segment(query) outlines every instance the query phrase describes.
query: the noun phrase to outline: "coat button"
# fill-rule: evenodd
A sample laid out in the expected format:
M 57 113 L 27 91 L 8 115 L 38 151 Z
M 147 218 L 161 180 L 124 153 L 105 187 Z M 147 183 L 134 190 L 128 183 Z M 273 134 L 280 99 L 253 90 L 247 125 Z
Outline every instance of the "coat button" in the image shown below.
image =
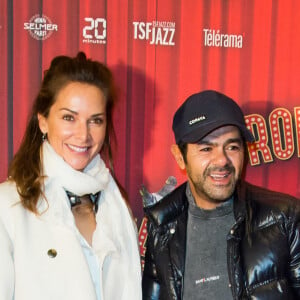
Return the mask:
M 50 258 L 55 258 L 57 255 L 57 251 L 54 249 L 49 249 L 47 253 Z
M 174 234 L 175 233 L 175 229 L 173 228 L 171 228 L 170 231 L 171 234 Z
M 234 230 L 232 228 L 230 231 L 231 236 L 232 235 L 234 234 Z

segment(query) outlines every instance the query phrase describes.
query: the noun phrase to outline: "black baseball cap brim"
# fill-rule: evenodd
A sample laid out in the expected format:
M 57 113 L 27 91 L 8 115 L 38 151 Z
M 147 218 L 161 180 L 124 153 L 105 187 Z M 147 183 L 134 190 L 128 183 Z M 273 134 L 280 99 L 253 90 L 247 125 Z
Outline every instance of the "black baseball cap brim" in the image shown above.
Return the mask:
M 244 125 L 237 122 L 229 122 L 225 120 L 223 122 L 219 120 L 218 122 L 213 122 L 209 124 L 206 124 L 205 128 L 195 128 L 195 129 L 184 136 L 182 136 L 180 141 L 177 142 L 186 143 L 195 143 L 200 141 L 201 140 L 210 133 L 215 130 L 221 127 L 230 125 L 232 126 L 236 126 L 240 131 L 242 136 L 246 141 L 251 143 L 255 141 L 255 140 L 252 134 Z

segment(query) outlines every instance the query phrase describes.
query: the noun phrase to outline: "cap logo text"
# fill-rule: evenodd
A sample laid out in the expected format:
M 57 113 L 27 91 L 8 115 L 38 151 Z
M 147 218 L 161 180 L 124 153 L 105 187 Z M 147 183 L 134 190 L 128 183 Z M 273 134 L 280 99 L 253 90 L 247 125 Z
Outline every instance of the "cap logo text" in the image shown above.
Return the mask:
M 189 125 L 193 125 L 193 124 L 197 123 L 206 119 L 207 118 L 203 115 L 204 116 L 200 116 L 189 121 Z

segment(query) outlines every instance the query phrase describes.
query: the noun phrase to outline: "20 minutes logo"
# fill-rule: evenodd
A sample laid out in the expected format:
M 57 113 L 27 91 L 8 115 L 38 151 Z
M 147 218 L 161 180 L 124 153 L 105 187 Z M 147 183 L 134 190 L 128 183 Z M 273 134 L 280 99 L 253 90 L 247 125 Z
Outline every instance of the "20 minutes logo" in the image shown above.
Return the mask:
M 82 42 L 88 44 L 106 44 L 106 40 L 107 32 L 106 28 L 107 24 L 106 23 L 106 19 L 102 18 L 95 18 L 87 17 L 83 20 L 85 21 L 85 25 L 83 28 L 83 38 Z

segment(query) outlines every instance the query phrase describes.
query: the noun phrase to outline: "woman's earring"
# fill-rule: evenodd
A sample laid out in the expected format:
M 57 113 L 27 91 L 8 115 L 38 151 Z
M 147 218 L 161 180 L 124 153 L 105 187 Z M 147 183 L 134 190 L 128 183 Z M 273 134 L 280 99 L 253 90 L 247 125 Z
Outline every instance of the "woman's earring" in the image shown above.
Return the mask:
M 43 133 L 42 136 L 42 141 L 43 143 L 46 139 L 47 141 L 47 133 Z

